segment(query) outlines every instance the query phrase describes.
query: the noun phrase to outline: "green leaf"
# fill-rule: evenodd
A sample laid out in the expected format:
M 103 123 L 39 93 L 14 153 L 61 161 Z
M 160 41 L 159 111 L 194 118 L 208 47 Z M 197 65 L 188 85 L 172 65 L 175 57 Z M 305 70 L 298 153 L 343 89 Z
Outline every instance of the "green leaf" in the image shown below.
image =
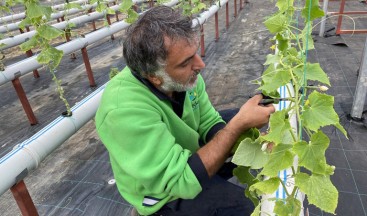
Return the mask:
M 261 208 L 261 206 L 262 205 L 258 204 L 251 215 L 249 216 L 259 216 L 261 211 L 260 212 Z
M 293 160 L 294 156 L 290 150 L 291 149 L 293 145 L 285 144 L 280 144 L 276 146 L 275 146 L 272 151 L 270 155 L 270 157 L 267 163 L 268 164 L 265 164 L 263 169 L 260 174 L 270 177 L 275 177 L 278 175 L 278 171 L 291 167 L 293 164 Z
M 44 15 L 43 12 L 42 6 L 34 2 L 30 2 L 29 4 L 26 4 L 26 13 L 27 17 L 29 17 L 31 19 L 39 17 L 42 17 Z
M 134 4 L 132 0 L 123 0 L 119 7 L 119 10 L 122 12 L 127 12 L 133 5 Z
M 289 7 L 292 7 L 294 3 L 294 0 L 278 0 L 276 4 L 276 5 L 279 9 L 279 11 L 283 12 L 289 9 Z
M 41 9 L 44 16 L 49 20 L 50 20 L 52 12 L 52 8 L 49 6 L 42 6 Z
M 330 177 L 328 176 L 314 174 L 310 176 L 304 173 L 300 173 L 295 175 L 295 185 L 299 187 L 299 189 L 307 195 L 309 203 L 314 205 L 326 212 L 334 214 L 338 201 L 338 192 L 337 190 L 330 180 Z
M 260 133 L 260 131 L 256 128 L 250 128 L 250 129 L 246 131 L 242 134 L 240 136 L 237 140 L 235 144 L 232 149 L 232 154 L 234 154 L 238 147 L 241 142 L 246 138 L 250 138 L 251 140 L 255 140 L 259 137 Z
M 274 213 L 275 213 L 280 216 L 299 216 L 301 211 L 301 203 L 297 198 L 289 196 L 285 201 L 281 200 L 281 201 L 279 200 L 275 202 Z
M 335 124 L 335 127 L 341 131 L 344 135 L 344 136 L 348 138 L 347 133 L 346 131 L 340 123 L 336 123 L 338 124 Z
M 254 184 L 250 187 L 250 191 L 254 191 L 255 192 L 259 195 L 267 194 L 271 194 L 273 193 L 278 189 L 280 182 L 278 177 L 274 177 L 264 181 L 258 182 Z
M 315 49 L 314 44 L 314 43 L 313 39 L 311 35 L 312 31 L 312 26 L 311 22 L 307 22 L 304 29 L 302 31 L 301 38 L 303 49 L 303 51 Z
M 106 10 L 107 6 L 105 4 L 101 3 L 97 4 L 97 6 L 95 10 L 100 13 L 102 13 Z
M 283 35 L 278 33 L 276 36 L 278 50 L 283 51 L 287 50 L 289 42 L 289 40 L 282 36 Z
M 64 34 L 65 33 L 61 30 L 49 25 L 43 25 L 37 29 L 37 32 L 39 35 L 47 40 L 51 40 L 60 36 Z
M 339 122 L 339 118 L 333 107 L 334 101 L 334 97 L 329 95 L 320 93 L 314 90 L 309 96 L 307 101 L 305 103 L 304 107 L 304 111 L 301 115 L 301 119 L 303 123 L 303 125 L 313 131 L 317 131 L 321 127 L 329 125 L 337 125 Z
M 330 141 L 328 137 L 321 131 L 319 131 L 312 135 L 309 143 L 302 141 L 297 143 L 293 146 L 293 150 L 299 157 L 299 165 L 304 167 L 308 169 L 314 173 L 320 174 L 324 174 L 328 175 L 333 174 L 333 168 L 326 164 L 325 152 L 329 145 Z
M 28 26 L 30 26 L 32 23 L 29 17 L 25 17 L 18 25 L 19 28 L 23 30 Z
M 302 15 L 306 22 L 307 21 L 313 21 L 313 20 L 324 16 L 324 14 L 323 10 L 320 9 L 319 5 L 319 1 L 317 0 L 306 0 L 306 3 L 304 8 L 302 11 Z
M 132 23 L 136 21 L 138 19 L 139 15 L 138 13 L 131 9 L 129 9 L 128 12 L 128 18 L 126 20 L 127 23 Z
M 280 13 L 267 19 L 264 23 L 267 28 L 271 33 L 275 34 L 282 31 L 286 26 L 287 22 L 287 17 L 284 15 Z
M 53 69 L 57 67 L 59 64 L 63 56 L 63 51 L 57 49 L 49 45 L 44 49 L 43 49 L 39 55 L 37 57 L 37 61 L 41 64 L 50 64 L 50 65 Z
M 270 92 L 276 91 L 279 87 L 284 85 L 290 82 L 291 78 L 291 76 L 290 72 L 281 68 L 275 69 L 274 65 L 272 63 L 264 72 L 262 76 L 262 84 L 258 89 L 263 91 Z
M 74 8 L 79 9 L 81 10 L 82 8 L 80 4 L 71 2 L 72 3 L 67 3 L 65 6 L 65 8 L 69 10 Z
M 250 167 L 237 166 L 233 171 L 233 175 L 237 177 L 237 178 L 241 184 L 247 184 L 247 186 L 245 192 L 245 196 L 251 200 L 254 204 L 254 206 L 257 206 L 259 204 L 259 200 L 256 195 L 250 192 L 249 190 L 250 186 L 260 181 L 254 177 L 250 172 Z
M 106 9 L 107 14 L 111 14 L 112 15 L 116 13 L 113 9 L 109 8 Z
M 249 138 L 247 138 L 241 142 L 238 147 L 232 159 L 232 162 L 240 166 L 248 166 L 252 168 L 253 169 L 257 169 L 262 168 L 267 161 L 268 159 L 268 154 L 262 151 L 261 148 L 262 146 L 259 138 L 254 141 Z
M 284 109 L 283 109 L 272 114 L 269 121 L 270 129 L 269 133 L 264 136 L 261 136 L 261 138 L 268 141 L 273 142 L 276 144 L 282 143 L 286 144 L 290 144 L 293 143 L 291 132 L 290 133 L 291 127 L 289 121 L 289 119 L 285 117 L 288 115 L 286 110 Z
M 275 54 L 276 55 L 270 54 L 268 54 L 266 58 L 266 63 L 265 61 L 264 65 L 268 65 L 272 64 L 279 63 L 280 59 L 280 56 Z
M 330 86 L 330 82 L 329 79 L 326 74 L 321 67 L 319 63 L 312 63 L 314 64 L 308 63 L 307 62 L 306 67 L 299 67 L 294 70 L 295 75 L 299 78 L 298 79 L 302 80 L 301 83 L 304 83 L 303 78 L 304 80 L 304 73 L 306 73 L 306 81 L 311 80 L 320 82 L 326 84 Z
M 20 47 L 22 51 L 27 51 L 32 49 L 33 48 L 37 47 L 39 44 L 38 40 L 39 36 L 36 34 L 28 40 L 21 44 Z

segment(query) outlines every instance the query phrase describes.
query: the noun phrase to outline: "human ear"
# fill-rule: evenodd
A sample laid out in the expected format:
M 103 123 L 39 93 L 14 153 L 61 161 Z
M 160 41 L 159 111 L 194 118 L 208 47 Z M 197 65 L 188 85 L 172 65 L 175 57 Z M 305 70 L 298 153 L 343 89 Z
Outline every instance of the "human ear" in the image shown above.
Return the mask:
M 153 75 L 148 75 L 147 79 L 155 86 L 156 86 L 156 87 L 161 85 L 162 83 L 162 79 L 160 77 Z

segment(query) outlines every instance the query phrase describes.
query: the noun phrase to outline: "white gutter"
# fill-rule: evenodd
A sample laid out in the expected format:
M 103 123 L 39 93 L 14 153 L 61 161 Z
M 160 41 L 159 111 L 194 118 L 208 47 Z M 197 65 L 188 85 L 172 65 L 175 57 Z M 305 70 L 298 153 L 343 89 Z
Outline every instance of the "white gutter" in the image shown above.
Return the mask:
M 57 19 L 63 17 L 67 15 L 70 15 L 85 11 L 97 7 L 97 3 L 96 3 L 92 5 L 86 5 L 82 6 L 81 5 L 82 9 L 73 8 L 69 10 L 61 11 L 56 13 L 52 13 L 51 16 L 51 20 Z M 5 33 L 19 29 L 19 25 L 21 22 L 20 20 L 19 22 L 7 24 L 7 25 L 0 26 L 0 33 Z M 115 0 L 107 0 L 107 3 L 115 2 Z
M 7 16 L 3 17 L 0 18 L 0 23 L 6 23 L 8 22 L 17 20 L 25 18 L 25 12 L 21 13 L 20 13 Z M 65 6 L 65 4 L 61 4 L 50 7 L 54 10 L 56 10 L 63 9 Z M 70 2 L 71 3 L 81 4 L 86 3 L 89 1 L 87 0 L 80 0 L 76 1 Z
M 91 94 L 71 108 L 73 115 L 70 117 L 66 117 L 60 116 L 40 131 L 20 144 L 14 147 L 14 149 L 0 159 L 0 171 L 1 175 L 0 188 L 0 196 L 16 183 L 19 175 L 26 169 L 28 172 L 38 167 L 41 161 L 81 128 L 85 124 L 91 119 L 93 118 L 97 109 L 106 84 L 103 85 Z
M 207 19 L 208 19 L 212 16 L 224 5 L 229 1 L 227 0 L 220 0 L 213 5 L 206 11 L 205 11 L 198 16 L 193 21 L 192 27 L 196 27 L 197 25 L 201 25 L 207 21 Z
M 64 29 L 67 27 L 68 23 L 73 23 L 76 25 L 84 24 L 84 23 L 96 20 L 101 18 L 105 16 L 105 13 L 94 12 L 89 14 L 80 16 L 69 20 L 69 21 L 60 22 L 53 25 L 52 26 L 59 29 Z M 0 44 L 4 44 L 4 45 L 0 47 L 0 51 L 20 44 L 31 38 L 36 32 L 37 31 L 30 31 L 13 37 L 0 40 Z M 112 10 L 116 11 L 119 9 L 119 5 L 117 5 L 110 7 Z M 132 2 L 138 2 L 137 0 Z M 144 0 L 139 0 L 139 2 L 142 1 Z
M 4 193 L 17 182 L 18 178 L 24 178 L 28 173 L 30 171 L 37 168 L 42 160 L 81 128 L 86 123 L 93 118 L 98 107 L 102 94 L 107 83 L 106 83 L 84 99 L 71 108 L 72 113 L 72 117 L 64 117 L 60 116 L 51 123 L 30 138 L 18 145 L 10 152 L 0 159 L 0 173 L 5 174 L 1 176 L 0 186 L 0 196 Z M 171 7 L 177 4 L 179 0 L 175 0 L 165 4 L 166 5 Z M 24 172 L 25 169 L 28 172 Z

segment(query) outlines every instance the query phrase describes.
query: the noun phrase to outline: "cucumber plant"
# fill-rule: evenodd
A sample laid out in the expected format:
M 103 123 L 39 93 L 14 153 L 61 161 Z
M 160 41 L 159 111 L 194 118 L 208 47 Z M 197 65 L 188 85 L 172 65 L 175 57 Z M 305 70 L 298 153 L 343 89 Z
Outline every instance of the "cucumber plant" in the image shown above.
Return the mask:
M 314 205 L 323 211 L 334 214 L 338 203 L 338 191 L 329 178 L 334 172 L 335 167 L 327 163 L 325 153 L 331 139 L 321 130 L 326 126 L 334 126 L 346 136 L 346 132 L 340 123 L 339 118 L 333 107 L 334 103 L 334 97 L 325 93 L 330 83 L 329 78 L 318 63 L 310 63 L 307 58 L 308 52 L 315 48 L 311 34 L 314 20 L 324 16 L 324 12 L 320 9 L 318 0 L 305 0 L 303 6 L 293 0 L 277 0 L 276 5 L 278 10 L 263 22 L 270 33 L 274 35 L 272 48 L 277 51 L 273 54 L 268 54 L 264 63 L 267 67 L 257 83 L 264 95 L 280 100 L 280 95 L 277 90 L 282 86 L 286 86 L 289 97 L 289 106 L 276 112 L 271 115 L 267 132 L 262 134 L 256 129 L 252 129 L 245 133 L 245 137 L 236 149 L 232 161 L 239 166 L 234 171 L 240 182 L 248 184 L 245 193 L 254 203 L 256 207 L 252 215 L 271 213 L 282 216 L 300 216 L 302 202 L 295 196 L 301 192 L 305 194 L 309 203 Z M 267 198 L 260 199 L 260 197 L 269 197 L 282 187 L 286 194 L 286 199 L 280 199 L 273 197 L 266 201 L 275 202 L 273 212 L 267 212 L 261 208 L 261 203 L 265 202 Z M 288 191 L 284 181 L 277 174 L 284 169 L 291 169 L 292 173 L 288 176 L 294 183 L 293 191 Z M 298 125 L 291 127 L 290 118 L 296 118 Z M 298 164 L 294 165 L 294 158 L 298 159 Z M 309 81 L 317 85 L 308 85 Z M 272 147 L 268 148 L 269 143 Z M 299 19 L 303 20 L 302 24 Z

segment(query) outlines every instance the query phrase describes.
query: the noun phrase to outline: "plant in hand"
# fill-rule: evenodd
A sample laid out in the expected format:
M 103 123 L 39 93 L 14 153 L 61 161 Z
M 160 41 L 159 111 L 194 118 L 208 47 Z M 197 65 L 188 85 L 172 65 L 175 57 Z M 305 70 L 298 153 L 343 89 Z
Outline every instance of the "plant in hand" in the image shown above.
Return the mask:
M 305 194 L 309 202 L 325 212 L 334 213 L 338 202 L 338 191 L 329 179 L 333 175 L 335 167 L 328 164 L 325 156 L 325 152 L 329 145 L 330 141 L 328 137 L 321 129 L 326 126 L 334 126 L 347 136 L 346 132 L 339 122 L 339 118 L 333 107 L 334 103 L 334 97 L 324 92 L 330 84 L 329 79 L 318 63 L 311 63 L 307 61 L 308 51 L 314 49 L 313 39 L 311 35 L 313 20 L 324 16 L 324 12 L 320 9 L 318 0 L 305 0 L 304 6 L 300 7 L 292 0 L 278 0 L 276 4 L 278 11 L 266 19 L 264 23 L 269 32 L 274 34 L 274 44 L 272 48 L 277 52 L 268 55 L 264 64 L 267 68 L 261 77 L 258 88 L 265 95 L 280 100 L 280 95 L 277 90 L 284 85 L 289 96 L 289 106 L 272 114 L 270 118 L 268 132 L 261 135 L 256 128 L 246 132 L 247 136 L 237 147 L 232 161 L 239 166 L 234 173 L 242 183 L 248 184 L 245 194 L 253 201 L 256 207 L 253 216 L 265 211 L 260 207 L 265 198 L 260 201 L 258 198 L 265 195 L 270 195 L 277 191 L 279 187 L 283 187 L 287 196 L 286 199 L 269 198 L 275 205 L 273 212 L 277 215 L 296 216 L 300 215 L 302 205 L 296 195 L 301 192 Z M 292 190 L 288 191 L 284 181 L 277 174 L 284 169 L 292 169 L 289 177 L 295 182 Z M 292 127 L 290 123 L 291 118 L 296 118 L 298 125 Z M 298 13 L 303 19 L 303 28 L 298 22 Z M 268 142 L 273 146 L 271 152 L 267 147 Z M 307 84 L 310 82 L 317 83 L 318 86 Z M 295 157 L 299 164 L 294 165 Z

